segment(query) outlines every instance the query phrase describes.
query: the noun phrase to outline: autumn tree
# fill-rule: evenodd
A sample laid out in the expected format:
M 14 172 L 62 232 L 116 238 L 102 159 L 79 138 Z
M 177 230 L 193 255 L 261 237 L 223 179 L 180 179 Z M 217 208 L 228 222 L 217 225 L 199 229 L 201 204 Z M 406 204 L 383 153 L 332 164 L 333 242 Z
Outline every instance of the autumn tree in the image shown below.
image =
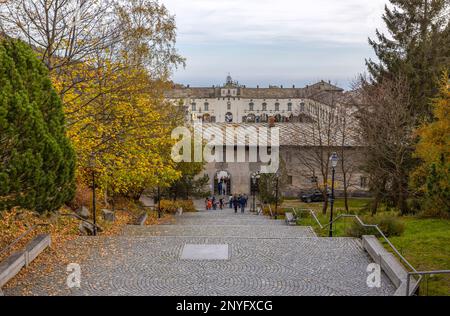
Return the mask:
M 0 4 L 0 15 L 2 31 L 12 37 L 21 39 L 34 48 L 42 60 L 50 71 L 62 71 L 66 66 L 84 61 L 85 57 L 109 47 L 112 43 L 120 40 L 118 30 L 112 22 L 112 1 L 96 0 L 89 1 L 85 0 L 60 0 L 56 1 L 44 0 L 40 1 L 28 0 L 15 0 Z
M 170 132 L 174 125 L 172 118 L 175 107 L 164 100 L 163 91 L 168 88 L 167 82 L 173 68 L 184 62 L 175 50 L 176 30 L 174 19 L 163 5 L 151 0 L 111 1 L 62 0 L 58 1 L 43 1 L 17 0 L 1 7 L 2 29 L 11 36 L 22 38 L 32 45 L 49 70 L 56 88 L 62 98 L 67 119 L 68 134 L 72 140 L 78 157 L 78 178 L 87 180 L 93 165 L 98 176 L 100 189 L 111 194 L 128 194 L 136 197 L 145 187 L 172 181 L 179 177 L 180 172 L 176 171 L 169 155 L 171 145 Z
M 17 206 L 43 212 L 56 210 L 65 203 L 71 200 L 74 194 L 75 185 L 74 181 L 75 161 L 73 149 L 66 135 L 65 120 L 61 101 L 52 86 L 47 69 L 37 58 L 30 47 L 18 40 L 1 40 L 0 45 L 0 193 L 0 209 L 6 209 Z
M 412 184 L 422 198 L 423 206 L 423 210 L 428 214 L 434 214 L 444 216 L 450 216 L 450 109 L 450 93 L 448 81 L 448 73 L 444 72 L 441 79 L 440 92 L 437 97 L 433 99 L 433 115 L 434 119 L 432 122 L 424 124 L 416 131 L 420 139 L 416 147 L 415 155 L 421 160 L 421 163 L 412 175 Z

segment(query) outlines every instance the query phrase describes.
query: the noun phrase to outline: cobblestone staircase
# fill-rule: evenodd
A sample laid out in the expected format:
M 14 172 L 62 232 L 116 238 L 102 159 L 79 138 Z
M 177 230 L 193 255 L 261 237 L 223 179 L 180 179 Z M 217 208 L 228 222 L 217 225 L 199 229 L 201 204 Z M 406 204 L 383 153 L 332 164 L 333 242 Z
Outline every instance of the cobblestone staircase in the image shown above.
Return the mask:
M 228 296 L 241 295 L 392 295 L 396 289 L 383 274 L 381 288 L 369 288 L 366 283 L 368 275 L 366 270 L 371 261 L 369 257 L 362 249 L 360 240 L 352 238 L 318 238 L 310 227 L 286 226 L 282 220 L 278 221 L 248 213 L 241 214 L 228 209 L 182 214 L 173 224 L 156 226 L 128 226 L 120 237 L 81 237 L 70 244 L 74 249 L 81 247 L 92 249 L 90 255 L 80 263 L 82 274 L 82 287 L 78 289 L 69 289 L 63 285 L 67 275 L 66 267 L 62 265 L 45 277 L 38 277 L 33 281 L 35 294 L 84 295 L 220 295 Z M 211 245 L 227 247 L 228 260 L 185 260 L 180 257 L 187 245 Z M 18 294 L 21 288 L 7 289 L 6 294 Z

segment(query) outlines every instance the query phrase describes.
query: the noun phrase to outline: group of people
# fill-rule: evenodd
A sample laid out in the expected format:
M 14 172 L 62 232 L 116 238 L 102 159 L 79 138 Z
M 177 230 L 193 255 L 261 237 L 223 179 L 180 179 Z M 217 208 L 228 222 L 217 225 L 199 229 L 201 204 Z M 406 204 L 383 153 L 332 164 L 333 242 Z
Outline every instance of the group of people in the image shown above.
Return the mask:
M 235 213 L 237 213 L 239 207 L 241 209 L 241 213 L 244 213 L 246 206 L 247 208 L 248 197 L 246 194 L 242 195 L 242 194 L 237 195 L 235 194 L 234 196 L 230 196 L 229 199 L 229 206 L 230 208 L 234 208 Z
M 235 213 L 237 213 L 239 208 L 243 214 L 244 213 L 247 206 L 248 200 L 248 196 L 245 194 L 238 194 L 240 195 L 235 194 L 230 196 L 229 195 L 228 202 L 227 202 L 230 209 L 234 209 Z M 205 206 L 206 210 L 217 210 L 218 208 L 221 210 L 224 208 L 225 204 L 225 199 L 221 198 L 217 200 L 215 196 L 210 196 L 212 197 L 207 197 L 205 200 Z
M 229 179 L 227 178 L 221 178 L 218 182 L 218 191 L 219 195 L 227 195 L 227 188 Z
M 211 196 L 213 197 L 207 197 L 205 200 L 205 206 L 206 210 L 217 210 L 217 206 L 218 207 L 222 210 L 224 206 L 225 203 L 223 198 L 220 198 L 218 201 L 215 196 Z

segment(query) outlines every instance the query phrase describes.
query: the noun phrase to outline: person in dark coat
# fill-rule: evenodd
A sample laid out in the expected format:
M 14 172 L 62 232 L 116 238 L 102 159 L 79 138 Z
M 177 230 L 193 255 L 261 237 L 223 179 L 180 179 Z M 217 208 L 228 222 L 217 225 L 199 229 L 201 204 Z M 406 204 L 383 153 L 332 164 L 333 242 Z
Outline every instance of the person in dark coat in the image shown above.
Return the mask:
M 246 199 L 244 195 L 243 195 L 241 196 L 240 197 L 240 201 L 241 213 L 244 213 L 245 209 L 245 206 L 247 202 L 246 203 Z
M 238 208 L 239 204 L 239 201 L 236 195 L 233 197 L 233 204 L 235 213 L 237 213 Z

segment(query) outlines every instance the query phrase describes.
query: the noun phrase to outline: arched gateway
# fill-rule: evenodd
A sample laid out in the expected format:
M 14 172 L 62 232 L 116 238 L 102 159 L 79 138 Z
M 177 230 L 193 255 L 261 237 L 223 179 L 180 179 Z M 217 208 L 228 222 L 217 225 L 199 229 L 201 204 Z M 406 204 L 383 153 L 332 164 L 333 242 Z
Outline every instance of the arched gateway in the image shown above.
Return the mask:
M 228 171 L 222 170 L 221 171 L 217 171 L 214 177 L 214 194 L 223 195 L 230 195 L 232 191 L 231 190 L 231 175 Z

